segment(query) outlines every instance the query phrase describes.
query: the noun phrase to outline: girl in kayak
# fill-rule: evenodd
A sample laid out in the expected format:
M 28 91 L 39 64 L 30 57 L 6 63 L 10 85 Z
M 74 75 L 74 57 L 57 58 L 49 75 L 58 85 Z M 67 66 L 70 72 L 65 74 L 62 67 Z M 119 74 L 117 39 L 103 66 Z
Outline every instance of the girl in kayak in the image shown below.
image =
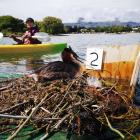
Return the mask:
M 14 39 L 18 44 L 41 44 L 41 42 L 37 39 L 31 37 L 35 35 L 35 33 L 39 32 L 39 31 L 38 27 L 34 24 L 34 20 L 31 18 L 27 18 L 26 22 L 27 30 L 22 37 L 22 39 L 17 38 L 15 35 L 11 35 L 10 37 Z

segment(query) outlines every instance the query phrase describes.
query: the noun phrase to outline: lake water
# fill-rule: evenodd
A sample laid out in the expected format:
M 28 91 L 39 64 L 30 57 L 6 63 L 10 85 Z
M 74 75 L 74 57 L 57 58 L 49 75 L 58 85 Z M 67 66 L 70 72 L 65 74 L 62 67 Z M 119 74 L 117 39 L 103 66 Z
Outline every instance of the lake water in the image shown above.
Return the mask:
M 50 42 L 56 43 L 65 42 L 73 48 L 80 57 L 85 58 L 86 47 L 87 48 L 88 47 L 97 46 L 95 47 L 104 46 L 110 46 L 119 45 L 123 46 L 128 45 L 135 45 L 140 44 L 140 33 L 136 33 L 120 34 L 107 34 L 101 33 L 99 34 L 71 34 L 60 36 L 51 36 L 51 40 Z M 9 60 L 6 60 L 0 59 L 0 79 L 7 78 L 12 78 L 13 74 L 21 74 L 30 73 L 34 70 L 43 65 L 51 61 L 58 60 L 60 60 L 60 54 L 55 54 L 57 55 L 52 55 L 50 56 L 46 55 L 42 56 L 39 58 L 29 58 L 23 59 L 25 58 L 19 59 L 13 58 Z M 136 88 L 136 95 L 134 98 L 134 102 L 138 105 L 140 106 L 140 73 L 139 75 L 139 82 L 137 87 Z M 4 38 L 3 40 L 0 40 L 0 44 L 13 44 L 15 43 L 12 39 L 8 38 Z
M 120 34 L 110 34 L 101 33 L 97 34 L 71 34 L 59 36 L 51 36 L 51 41 L 49 42 L 57 43 L 61 42 L 65 42 L 73 48 L 76 52 L 79 55 L 84 58 L 85 56 L 86 49 L 87 47 L 107 45 L 111 46 L 115 45 L 119 45 L 123 46 L 128 45 L 133 45 L 140 44 L 140 33 L 136 33 Z M 60 60 L 60 54 L 56 54 L 58 55 L 49 56 L 45 55 L 39 58 L 33 58 L 17 60 L 16 58 L 7 61 L 5 60 L 0 60 L 0 74 L 3 73 L 8 73 L 6 74 L 12 73 L 10 74 L 17 73 L 27 73 L 37 68 L 45 63 L 56 60 Z M 10 44 L 14 43 L 12 39 L 6 38 L 2 39 L 4 40 L 0 40 L 0 44 Z

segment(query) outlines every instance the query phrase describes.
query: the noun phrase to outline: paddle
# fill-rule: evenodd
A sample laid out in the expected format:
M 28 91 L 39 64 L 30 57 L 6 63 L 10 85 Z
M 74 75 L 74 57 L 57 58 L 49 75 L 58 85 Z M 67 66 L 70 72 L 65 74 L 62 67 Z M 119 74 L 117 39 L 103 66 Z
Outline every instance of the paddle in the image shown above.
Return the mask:
M 4 36 L 2 32 L 0 32 L 0 45 L 4 44 L 2 45 L 6 45 L 10 44 L 9 45 L 17 43 L 11 38 L 7 39 L 9 40 L 3 41 Z M 7 35 L 6 37 L 8 37 Z M 1 43 L 1 41 L 2 41 L 2 42 Z
M 48 34 L 43 32 L 37 32 L 37 34 L 36 32 L 34 36 L 32 36 L 32 38 L 36 38 L 40 41 L 42 42 L 46 42 L 50 41 L 50 38 Z
M 36 38 L 40 41 L 42 42 L 46 42 L 50 41 L 50 38 L 48 34 L 43 32 L 39 32 L 37 33 L 33 36 L 32 37 L 32 38 Z M 2 39 L 4 37 L 2 32 L 0 32 L 0 39 Z
M 4 38 L 3 37 L 3 33 L 0 32 L 0 39 Z

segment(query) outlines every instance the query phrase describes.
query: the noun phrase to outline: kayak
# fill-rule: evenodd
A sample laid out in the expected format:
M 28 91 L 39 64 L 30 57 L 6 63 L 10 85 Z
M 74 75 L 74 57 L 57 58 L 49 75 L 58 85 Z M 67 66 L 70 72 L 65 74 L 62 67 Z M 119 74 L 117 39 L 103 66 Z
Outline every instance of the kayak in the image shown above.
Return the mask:
M 45 53 L 48 54 L 52 54 L 61 52 L 67 45 L 66 43 L 62 43 L 56 44 L 51 43 L 47 44 L 38 44 L 22 45 L 0 45 L 0 55 L 9 54 L 9 55 L 16 54 L 27 54 L 42 53 L 42 51 L 45 55 Z
M 3 60 L 3 59 L 6 60 L 13 59 L 30 58 L 39 58 L 43 55 L 53 55 L 59 53 L 60 53 L 64 50 L 63 49 L 67 47 L 67 44 L 65 43 L 50 43 L 46 44 L 38 44 L 22 45 L 0 45 L 0 59 Z

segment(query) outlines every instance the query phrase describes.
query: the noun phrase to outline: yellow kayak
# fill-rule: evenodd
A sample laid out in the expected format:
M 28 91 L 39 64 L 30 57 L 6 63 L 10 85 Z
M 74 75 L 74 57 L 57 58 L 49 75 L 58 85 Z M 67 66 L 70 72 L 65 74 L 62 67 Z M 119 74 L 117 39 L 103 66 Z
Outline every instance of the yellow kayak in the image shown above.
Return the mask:
M 0 55 L 9 54 L 9 55 L 16 54 L 29 54 L 40 53 L 49 54 L 53 54 L 61 52 L 67 45 L 66 43 L 62 43 L 56 44 L 51 43 L 49 44 L 38 44 L 22 45 L 0 45 Z

